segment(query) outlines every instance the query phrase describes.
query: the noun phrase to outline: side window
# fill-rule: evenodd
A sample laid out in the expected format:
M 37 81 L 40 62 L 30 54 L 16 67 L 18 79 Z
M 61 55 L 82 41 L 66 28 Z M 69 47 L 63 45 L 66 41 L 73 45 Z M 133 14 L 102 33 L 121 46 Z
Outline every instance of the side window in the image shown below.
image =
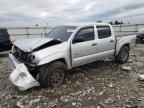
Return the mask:
M 75 43 L 87 41 L 94 40 L 95 36 L 94 35 L 94 27 L 87 27 L 89 28 L 84 28 L 79 31 L 74 38 L 74 40 L 78 40 L 79 39 L 84 40 L 82 41 L 75 42 Z
M 109 26 L 97 26 L 98 38 L 101 39 L 106 38 L 111 36 L 111 30 Z

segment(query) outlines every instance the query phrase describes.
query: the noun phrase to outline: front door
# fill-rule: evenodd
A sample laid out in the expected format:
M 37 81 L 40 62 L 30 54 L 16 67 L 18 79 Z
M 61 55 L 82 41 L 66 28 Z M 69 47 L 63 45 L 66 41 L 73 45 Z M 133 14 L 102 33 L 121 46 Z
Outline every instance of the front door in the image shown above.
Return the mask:
M 88 27 L 80 29 L 75 36 L 72 41 L 71 47 L 72 57 L 72 63 L 73 67 L 88 63 L 89 62 L 90 62 L 94 61 L 96 53 L 97 44 L 96 43 L 94 30 L 94 26 L 90 26 L 92 27 Z

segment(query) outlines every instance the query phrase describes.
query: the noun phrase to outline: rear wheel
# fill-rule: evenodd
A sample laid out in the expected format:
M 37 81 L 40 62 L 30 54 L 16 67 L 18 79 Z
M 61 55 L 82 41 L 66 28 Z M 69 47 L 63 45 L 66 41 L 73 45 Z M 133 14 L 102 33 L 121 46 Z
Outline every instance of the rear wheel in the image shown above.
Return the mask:
M 39 75 L 39 81 L 42 86 L 47 87 L 51 86 L 52 87 L 56 87 L 60 86 L 63 82 L 65 78 L 67 69 L 66 65 L 64 63 L 57 61 L 55 62 L 53 62 L 49 64 L 42 67 L 41 67 Z
M 120 63 L 124 63 L 127 62 L 127 61 L 129 57 L 129 47 L 127 46 L 123 46 L 120 50 L 117 56 L 116 57 L 116 62 Z

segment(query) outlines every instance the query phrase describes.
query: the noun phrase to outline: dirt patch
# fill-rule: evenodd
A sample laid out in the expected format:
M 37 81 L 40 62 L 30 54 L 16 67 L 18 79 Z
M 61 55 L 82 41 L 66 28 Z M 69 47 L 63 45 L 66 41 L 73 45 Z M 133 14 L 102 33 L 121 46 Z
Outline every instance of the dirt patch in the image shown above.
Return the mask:
M 137 107 L 143 108 L 144 104 L 144 82 L 138 81 L 137 78 L 137 73 L 144 70 L 144 45 L 140 44 L 129 54 L 131 55 L 128 63 L 121 65 L 119 65 L 111 61 L 102 61 L 96 62 L 76 68 L 70 71 L 68 77 L 65 82 L 61 87 L 57 88 L 43 88 L 39 87 L 31 89 L 25 92 L 21 92 L 15 87 L 14 87 L 8 79 L 11 69 L 8 62 L 8 57 L 4 56 L 5 57 L 0 58 L 0 107 L 3 108 L 15 108 L 20 105 L 35 108 L 50 108 L 54 107 L 59 108 L 69 108 L 73 107 L 88 108 L 130 108 L 139 108 Z M 130 66 L 132 70 L 126 71 L 121 68 L 124 66 Z

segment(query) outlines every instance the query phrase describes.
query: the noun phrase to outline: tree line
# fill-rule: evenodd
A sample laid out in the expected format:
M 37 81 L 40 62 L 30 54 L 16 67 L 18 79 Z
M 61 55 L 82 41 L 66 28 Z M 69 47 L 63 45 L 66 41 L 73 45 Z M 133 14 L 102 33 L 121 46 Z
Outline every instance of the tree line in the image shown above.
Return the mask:
M 114 20 L 116 21 L 113 21 L 107 22 L 112 25 L 115 25 L 126 24 L 122 21 Z M 102 21 L 96 21 L 100 23 L 100 22 L 104 22 Z M 131 24 L 129 22 L 126 23 Z

